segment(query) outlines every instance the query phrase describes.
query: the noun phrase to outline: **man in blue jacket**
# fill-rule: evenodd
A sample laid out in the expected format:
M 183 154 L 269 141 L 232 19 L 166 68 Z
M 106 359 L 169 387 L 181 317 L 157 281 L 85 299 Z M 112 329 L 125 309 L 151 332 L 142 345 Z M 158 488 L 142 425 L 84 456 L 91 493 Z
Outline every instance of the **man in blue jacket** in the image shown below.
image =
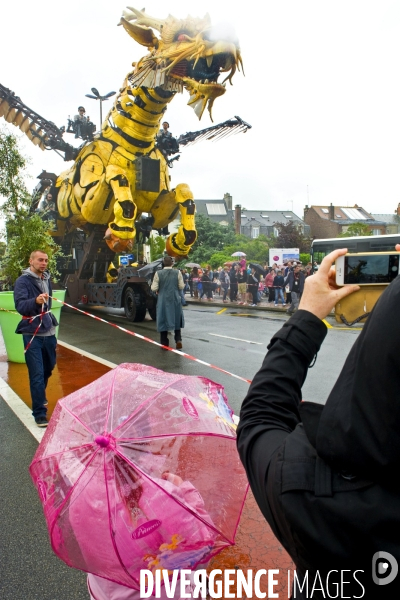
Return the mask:
M 28 369 L 32 404 L 32 414 L 38 427 L 46 427 L 48 423 L 46 415 L 48 403 L 45 392 L 48 380 L 51 375 L 56 363 L 56 342 L 55 329 L 58 323 L 54 315 L 50 313 L 52 291 L 49 272 L 47 272 L 48 260 L 48 255 L 40 250 L 36 250 L 31 253 L 29 262 L 30 267 L 23 271 L 22 275 L 16 280 L 14 288 L 14 300 L 16 309 L 23 317 L 16 329 L 16 333 L 22 334 L 24 346 L 26 349 L 25 358 Z

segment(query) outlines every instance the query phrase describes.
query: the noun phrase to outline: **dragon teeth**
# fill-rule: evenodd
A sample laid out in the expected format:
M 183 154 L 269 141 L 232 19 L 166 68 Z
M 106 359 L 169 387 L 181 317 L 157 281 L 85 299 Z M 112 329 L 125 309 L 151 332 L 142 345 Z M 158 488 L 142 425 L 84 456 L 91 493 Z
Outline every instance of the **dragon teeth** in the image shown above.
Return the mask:
M 213 60 L 213 56 L 207 56 L 206 59 L 207 64 L 208 68 L 210 68 L 212 64 Z

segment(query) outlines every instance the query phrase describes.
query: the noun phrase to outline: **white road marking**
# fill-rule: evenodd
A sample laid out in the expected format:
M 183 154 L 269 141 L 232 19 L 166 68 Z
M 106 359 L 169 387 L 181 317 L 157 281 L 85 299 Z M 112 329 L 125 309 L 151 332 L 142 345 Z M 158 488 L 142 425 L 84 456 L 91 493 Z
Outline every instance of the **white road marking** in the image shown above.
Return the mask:
M 256 342 L 242 339 L 228 336 L 211 333 L 208 334 L 212 336 L 218 337 L 235 340 L 236 341 L 240 341 L 251 344 L 263 345 L 264 342 L 260 343 L 261 342 Z
M 35 423 L 31 410 L 3 379 L 0 376 L 0 395 L 23 424 L 39 443 L 40 442 L 45 432 L 45 428 L 39 428 Z

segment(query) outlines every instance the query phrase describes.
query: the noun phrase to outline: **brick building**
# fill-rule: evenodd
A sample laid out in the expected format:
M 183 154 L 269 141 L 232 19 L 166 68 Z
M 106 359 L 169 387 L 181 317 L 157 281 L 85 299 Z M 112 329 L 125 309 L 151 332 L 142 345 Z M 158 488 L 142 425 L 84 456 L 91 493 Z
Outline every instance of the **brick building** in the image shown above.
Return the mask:
M 394 212 L 394 214 L 374 214 L 372 215 L 376 220 L 385 222 L 386 226 L 386 234 L 396 234 L 400 233 L 400 202 L 397 208 Z
M 352 207 L 344 207 L 331 205 L 324 206 L 306 206 L 304 210 L 304 222 L 310 226 L 312 238 L 322 239 L 338 237 L 341 233 L 345 233 L 349 226 L 356 223 L 362 223 L 367 225 L 374 235 L 383 235 L 387 233 L 386 228 L 386 221 L 378 219 L 361 207 L 356 204 Z

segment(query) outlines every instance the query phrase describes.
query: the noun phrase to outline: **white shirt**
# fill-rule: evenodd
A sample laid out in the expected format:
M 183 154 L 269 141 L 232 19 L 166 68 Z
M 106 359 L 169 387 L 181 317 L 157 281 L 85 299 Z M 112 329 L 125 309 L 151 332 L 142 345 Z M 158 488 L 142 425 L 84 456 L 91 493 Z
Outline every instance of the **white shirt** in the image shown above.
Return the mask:
M 159 290 L 159 282 L 158 271 L 156 271 L 153 281 L 151 285 L 151 290 L 155 292 Z M 183 290 L 185 286 L 184 283 L 182 275 L 180 271 L 178 271 L 178 288 L 179 290 Z M 164 269 L 172 269 L 172 267 L 164 267 Z

